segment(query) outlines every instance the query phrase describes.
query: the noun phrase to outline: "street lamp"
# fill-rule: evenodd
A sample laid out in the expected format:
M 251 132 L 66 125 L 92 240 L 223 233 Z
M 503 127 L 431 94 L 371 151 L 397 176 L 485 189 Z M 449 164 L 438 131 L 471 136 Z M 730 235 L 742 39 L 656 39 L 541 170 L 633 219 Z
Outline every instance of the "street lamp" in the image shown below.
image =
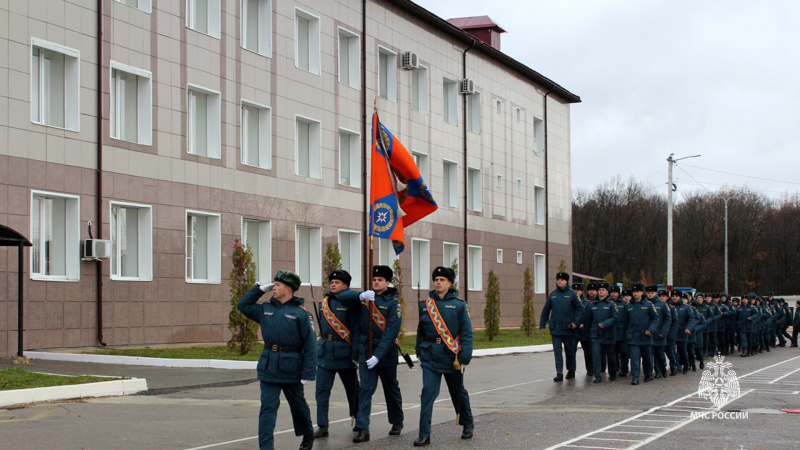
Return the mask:
M 674 288 L 673 281 L 673 232 L 672 219 L 673 201 L 672 194 L 678 188 L 673 184 L 672 171 L 673 165 L 680 160 L 691 158 L 700 157 L 701 155 L 695 155 L 674 159 L 673 157 L 674 153 L 671 153 L 667 159 L 668 165 L 668 206 L 667 217 L 668 221 L 667 254 L 667 288 L 671 290 Z
M 736 197 L 739 194 L 735 194 L 728 197 L 727 198 L 719 195 L 716 196 L 724 201 L 724 222 L 725 226 L 724 241 L 724 291 L 726 294 L 729 293 L 728 288 L 728 225 L 728 201 Z

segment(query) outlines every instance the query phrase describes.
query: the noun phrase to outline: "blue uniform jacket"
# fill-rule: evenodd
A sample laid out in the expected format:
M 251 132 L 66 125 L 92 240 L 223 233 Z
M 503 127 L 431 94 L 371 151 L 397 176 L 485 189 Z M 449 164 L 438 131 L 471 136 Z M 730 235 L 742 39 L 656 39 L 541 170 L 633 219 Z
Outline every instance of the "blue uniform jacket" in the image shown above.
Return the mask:
M 716 305 L 721 315 L 720 319 L 717 322 L 717 328 L 719 332 L 725 331 L 727 327 L 729 322 L 729 318 L 731 315 L 731 310 L 727 305 L 723 303 L 716 304 Z
M 585 327 L 583 328 L 579 328 L 575 330 L 577 338 L 581 341 L 587 341 L 591 340 L 589 327 Z M 597 297 L 590 300 L 588 297 L 581 300 L 581 303 L 583 310 L 581 314 L 581 322 L 583 321 L 585 312 L 589 309 L 592 303 L 598 299 Z M 576 325 L 580 325 L 577 322 Z
M 657 330 L 654 334 L 653 339 L 653 345 L 662 346 L 667 344 L 667 337 L 669 334 L 672 318 L 668 305 L 659 298 L 658 298 L 652 303 L 658 314 L 659 320 Z
M 562 289 L 558 288 L 550 293 L 540 315 L 540 328 L 544 328 L 549 324 L 551 335 L 560 336 L 569 336 L 575 332 L 570 328 L 571 323 L 577 326 L 581 323 L 584 309 L 581 302 L 578 298 L 576 293 L 568 288 Z
M 367 329 L 368 323 L 372 325 L 373 339 L 373 355 L 379 359 L 378 367 L 398 366 L 397 347 L 395 343 L 400 331 L 402 320 L 402 310 L 398 302 L 399 292 L 394 287 L 390 287 L 380 295 L 376 294 L 374 306 L 386 320 L 385 331 L 381 331 L 375 320 L 368 321 L 368 308 L 366 302 L 362 302 L 359 312 L 359 331 L 357 339 L 357 345 L 358 361 L 365 362 L 367 358 Z
M 677 337 L 678 332 L 679 332 L 678 328 L 679 322 L 678 324 L 677 310 L 675 305 L 671 303 L 667 303 L 668 308 L 671 316 L 671 320 L 670 329 L 667 338 L 668 340 L 675 341 Z M 684 330 L 679 330 L 682 332 Z
M 708 322 L 706 318 L 700 311 L 698 308 L 692 308 L 695 314 L 697 321 L 694 334 L 695 338 L 695 347 L 702 347 L 704 343 L 704 338 L 703 334 L 707 331 Z
M 695 327 L 697 324 L 697 319 L 695 313 L 689 305 L 681 304 L 673 307 L 676 314 L 676 341 L 694 341 L 693 335 L 695 332 Z M 692 334 L 687 335 L 685 331 L 686 329 L 690 330 Z
M 317 365 L 328 370 L 343 370 L 353 367 L 354 354 L 352 345 L 341 339 L 338 334 L 323 315 L 321 303 L 318 308 L 320 335 L 317 348 Z M 359 304 L 359 293 L 348 288 L 336 294 L 328 293 L 327 295 L 329 308 L 333 314 L 344 326 L 350 333 L 351 344 L 356 337 L 357 317 L 357 312 L 356 308 Z
M 713 331 L 712 328 L 712 324 L 715 319 L 714 317 L 714 313 L 711 308 L 710 305 L 703 302 L 703 304 L 697 307 L 696 311 L 703 315 L 705 319 L 705 327 L 703 332 L 705 333 Z
M 793 330 L 800 330 L 800 308 L 795 308 L 792 324 L 793 328 Z
M 438 332 L 428 312 L 425 300 L 419 302 L 419 318 L 416 342 L 417 355 L 422 366 L 432 370 L 437 373 L 457 373 L 453 366 L 455 355 L 444 343 L 437 343 L 436 339 L 440 337 Z M 461 347 L 458 356 L 459 363 L 466 366 L 471 361 L 473 349 L 473 331 L 467 303 L 457 297 L 455 291 L 451 290 L 445 295 L 444 299 L 440 299 L 434 290 L 429 293 L 430 298 L 434 299 L 438 310 L 453 338 L 459 337 Z
M 618 318 L 615 324 L 615 341 L 620 342 L 624 342 L 626 339 L 626 332 L 624 320 L 622 316 L 625 312 L 626 302 L 620 297 L 616 302 L 614 302 L 617 307 L 618 314 Z
M 633 300 L 625 307 L 626 313 L 624 317 L 626 321 L 626 336 L 627 340 L 630 345 L 652 345 L 653 337 L 644 333 L 649 330 L 653 335 L 657 332 L 659 323 L 658 313 L 652 303 L 644 299 L 639 302 Z
M 735 329 L 736 317 L 736 309 L 738 308 L 731 304 L 721 303 L 721 305 L 727 308 L 727 314 L 724 314 L 725 328 L 731 330 Z
M 265 347 L 257 364 L 258 380 L 274 383 L 298 383 L 301 379 L 314 381 L 316 373 L 316 335 L 313 316 L 302 306 L 303 299 L 295 297 L 282 304 L 273 298 L 269 302 L 258 304 L 258 299 L 264 294 L 257 284 L 247 292 L 238 303 L 237 308 L 248 318 L 259 323 Z M 272 351 L 273 346 L 296 351 Z
M 582 322 L 585 330 L 589 330 L 590 339 L 601 344 L 615 344 L 615 326 L 618 319 L 618 310 L 616 304 L 610 300 L 610 297 L 600 300 L 599 298 L 592 302 L 585 311 Z
M 753 321 L 753 332 L 760 332 L 763 327 L 763 320 L 764 320 L 762 311 L 762 307 L 756 305 L 751 307 L 754 311 L 753 318 L 752 323 Z
M 736 324 L 737 330 L 741 333 L 752 333 L 754 330 L 754 325 L 753 321 L 757 318 L 757 312 L 753 306 L 748 305 L 739 306 L 736 310 Z

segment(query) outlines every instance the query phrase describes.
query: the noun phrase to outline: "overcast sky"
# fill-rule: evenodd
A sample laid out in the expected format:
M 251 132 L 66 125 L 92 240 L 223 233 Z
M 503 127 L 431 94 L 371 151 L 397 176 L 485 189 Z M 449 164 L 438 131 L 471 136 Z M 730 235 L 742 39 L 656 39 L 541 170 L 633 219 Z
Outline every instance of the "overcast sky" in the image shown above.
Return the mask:
M 721 186 L 746 186 L 777 199 L 800 192 L 800 144 L 800 1 L 668 0 L 413 0 L 443 18 L 488 15 L 506 31 L 502 36 L 502 51 L 580 96 L 583 103 L 572 105 L 572 189 L 591 189 L 619 174 L 624 180 L 632 175 L 666 194 L 668 155 L 673 152 L 676 158 L 698 154 L 703 156 L 678 162 L 673 175 L 680 195 L 707 189 L 714 192 Z

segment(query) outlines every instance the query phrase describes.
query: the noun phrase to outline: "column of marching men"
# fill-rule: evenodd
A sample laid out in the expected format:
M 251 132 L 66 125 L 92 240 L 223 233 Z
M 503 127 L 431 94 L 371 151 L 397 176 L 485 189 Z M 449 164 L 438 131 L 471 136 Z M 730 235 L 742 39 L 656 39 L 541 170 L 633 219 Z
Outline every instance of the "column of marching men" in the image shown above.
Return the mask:
M 606 372 L 608 382 L 630 375 L 632 385 L 696 371 L 705 367 L 705 359 L 720 355 L 752 356 L 777 347 L 798 347 L 797 337 L 800 330 L 800 300 L 792 313 L 783 298 L 775 298 L 772 291 L 762 297 L 751 293 L 730 299 L 727 293 L 693 293 L 660 289 L 655 285 L 636 283 L 625 289 L 604 282 L 588 283 L 586 296 L 580 283 L 569 284 L 569 273 L 557 273 L 557 288 L 549 294 L 540 319 L 540 329 L 548 326 L 552 337 L 556 371 L 555 382 L 575 378 L 577 346 L 579 342 L 583 350 L 586 375 L 594 377 L 593 383 L 601 383 Z M 793 328 L 792 336 L 786 331 L 790 324 Z M 564 355 L 566 355 L 566 374 L 564 374 Z

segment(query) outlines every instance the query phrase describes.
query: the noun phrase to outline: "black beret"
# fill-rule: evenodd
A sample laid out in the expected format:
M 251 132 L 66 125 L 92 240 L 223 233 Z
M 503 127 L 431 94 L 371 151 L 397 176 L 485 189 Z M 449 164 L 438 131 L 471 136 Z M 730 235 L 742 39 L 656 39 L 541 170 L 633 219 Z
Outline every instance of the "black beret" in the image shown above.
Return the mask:
M 556 279 L 562 279 L 568 281 L 569 281 L 570 277 L 570 276 L 568 273 L 564 272 L 558 272 L 556 275 Z
M 665 289 L 662 289 L 658 290 L 658 295 L 661 296 L 669 296 L 670 294 L 669 290 Z
M 432 274 L 432 279 L 435 279 L 437 277 L 444 277 L 448 279 L 452 283 L 454 283 L 455 277 L 455 273 L 453 269 L 448 267 L 440 266 L 435 268 Z
M 631 284 L 631 290 L 634 291 L 642 291 L 644 290 L 644 286 L 643 283 L 638 282 Z
M 657 292 L 658 290 L 657 285 L 653 284 L 650 284 L 645 287 L 645 292 Z
M 609 289 L 609 284 L 606 282 L 601 282 L 597 283 L 597 289 L 603 288 L 607 290 Z
M 393 270 L 388 266 L 380 265 L 373 266 L 372 275 L 374 277 L 379 277 L 384 278 L 387 282 L 391 282 L 393 279 Z
M 622 290 L 622 296 L 632 296 L 632 290 L 627 288 Z
M 587 290 L 597 290 L 598 288 L 598 284 L 595 282 L 590 282 L 589 284 L 588 282 Z
M 671 292 L 671 296 L 681 296 L 681 291 L 677 290 L 672 290 Z
M 352 278 L 348 272 L 344 270 L 335 270 L 330 273 L 328 277 L 328 281 L 335 280 L 342 281 L 345 285 L 349 286 L 351 282 Z
M 610 286 L 609 290 L 612 294 L 613 292 L 620 293 L 621 291 L 621 290 L 620 286 L 616 285 L 611 285 L 613 286 Z
M 278 270 L 274 277 L 273 281 L 277 281 L 285 284 L 290 287 L 293 291 L 297 291 L 300 287 L 301 283 L 301 279 L 296 273 L 289 271 Z
M 581 283 L 574 283 L 571 285 L 571 289 L 574 290 L 583 290 L 583 287 Z

